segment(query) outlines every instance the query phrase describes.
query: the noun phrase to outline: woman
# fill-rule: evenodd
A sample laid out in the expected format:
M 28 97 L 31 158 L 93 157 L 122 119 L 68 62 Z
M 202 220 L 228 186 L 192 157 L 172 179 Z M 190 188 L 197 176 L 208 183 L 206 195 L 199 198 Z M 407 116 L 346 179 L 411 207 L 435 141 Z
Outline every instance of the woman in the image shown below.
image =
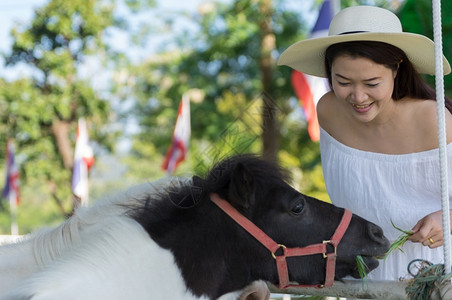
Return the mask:
M 328 37 L 306 40 L 292 45 L 281 56 L 278 63 L 312 75 L 328 78 L 332 90 L 321 98 L 317 106 L 321 135 L 320 143 L 324 176 L 328 194 L 335 205 L 346 207 L 381 226 L 389 239 L 393 241 L 401 234 L 392 224 L 400 228 L 413 231 L 410 241 L 403 246 L 403 252 L 397 251 L 389 255 L 368 277 L 374 280 L 395 280 L 408 275 L 407 266 L 413 259 L 424 259 L 433 263 L 441 263 L 443 258 L 443 241 L 437 123 L 435 93 L 420 77 L 419 73 L 434 74 L 434 46 L 432 41 L 424 36 L 403 32 L 398 18 L 388 10 L 369 6 L 355 6 L 343 10 L 335 16 L 330 25 Z M 447 156 L 452 160 L 452 118 L 450 101 L 446 98 Z M 444 74 L 450 73 L 450 65 L 443 56 Z M 452 173 L 451 163 L 448 172 Z M 448 185 L 452 187 L 451 178 Z

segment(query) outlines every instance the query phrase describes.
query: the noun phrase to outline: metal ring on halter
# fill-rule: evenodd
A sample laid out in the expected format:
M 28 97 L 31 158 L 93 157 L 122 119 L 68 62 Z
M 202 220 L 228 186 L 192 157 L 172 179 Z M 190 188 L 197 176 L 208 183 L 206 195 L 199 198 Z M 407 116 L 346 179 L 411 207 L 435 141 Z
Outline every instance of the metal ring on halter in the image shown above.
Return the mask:
M 281 248 L 287 248 L 285 245 L 279 244 L 277 245 Z M 276 254 L 275 256 L 276 251 L 273 253 L 271 253 L 273 258 L 276 259 Z

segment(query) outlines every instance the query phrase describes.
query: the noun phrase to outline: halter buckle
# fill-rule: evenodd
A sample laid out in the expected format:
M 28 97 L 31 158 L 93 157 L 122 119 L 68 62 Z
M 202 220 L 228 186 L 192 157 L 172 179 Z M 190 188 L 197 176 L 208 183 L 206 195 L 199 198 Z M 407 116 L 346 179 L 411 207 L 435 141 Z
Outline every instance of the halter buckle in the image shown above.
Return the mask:
M 337 255 L 337 246 L 334 244 L 333 243 L 331 240 L 327 240 L 322 242 L 324 244 L 329 244 L 333 247 L 334 251 L 334 255 Z M 322 253 L 323 257 L 323 258 L 327 258 L 327 252 L 325 247 L 325 253 Z

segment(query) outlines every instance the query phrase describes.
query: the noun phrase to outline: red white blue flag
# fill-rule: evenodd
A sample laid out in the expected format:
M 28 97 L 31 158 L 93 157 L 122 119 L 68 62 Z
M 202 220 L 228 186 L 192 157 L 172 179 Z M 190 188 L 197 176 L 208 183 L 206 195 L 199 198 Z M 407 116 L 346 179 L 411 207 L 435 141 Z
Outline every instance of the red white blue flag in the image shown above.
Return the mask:
M 171 144 L 166 154 L 162 167 L 168 175 L 171 175 L 180 163 L 185 160 L 188 150 L 191 132 L 190 111 L 190 106 L 189 97 L 184 94 L 181 101 L 179 105 L 178 114 L 176 122 L 173 133 L 172 140 Z
M 20 202 L 19 179 L 19 170 L 17 165 L 15 161 L 15 151 L 13 141 L 10 139 L 8 139 L 7 144 L 6 155 L 5 159 L 6 175 L 5 185 L 1 196 L 9 200 L 11 205 L 17 206 Z
M 82 117 L 78 122 L 76 143 L 74 160 L 74 164 L 72 182 L 72 189 L 74 196 L 80 200 L 82 205 L 87 205 L 89 200 L 88 177 L 88 172 L 91 167 L 94 163 L 94 157 L 92 149 L 89 143 L 89 138 L 85 121 Z
M 320 130 L 317 117 L 316 106 L 318 101 L 324 94 L 330 90 L 327 79 L 313 76 L 299 72 L 293 69 L 291 79 L 292 85 L 301 105 L 302 105 L 308 125 L 308 130 L 311 140 L 316 141 L 320 140 Z M 311 32 L 310 38 L 315 38 L 329 35 L 328 34 L 328 28 L 333 16 L 332 6 L 329 0 L 325 0 L 322 5 L 316 22 Z

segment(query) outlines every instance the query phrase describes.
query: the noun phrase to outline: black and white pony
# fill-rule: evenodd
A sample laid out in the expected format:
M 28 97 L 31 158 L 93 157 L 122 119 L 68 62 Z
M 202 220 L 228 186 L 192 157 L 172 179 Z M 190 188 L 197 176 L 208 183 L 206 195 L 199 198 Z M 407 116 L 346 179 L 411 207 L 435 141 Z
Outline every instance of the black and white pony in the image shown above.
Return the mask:
M 333 236 L 344 215 L 343 209 L 299 193 L 286 183 L 287 177 L 281 167 L 252 155 L 241 155 L 225 159 L 212 168 L 205 178 L 168 178 L 136 187 L 116 197 L 97 202 L 90 208 L 82 207 L 70 218 L 58 227 L 39 231 L 24 238 L 21 242 L 0 247 L 0 299 L 86 299 L 237 299 L 244 287 L 265 281 L 278 285 L 280 269 L 275 265 L 275 259 L 282 257 L 287 248 L 302 249 L 321 244 Z M 355 256 L 362 255 L 370 271 L 379 264 L 373 256 L 383 255 L 390 245 L 379 227 L 353 214 L 348 227 L 343 227 L 344 235 L 339 245 L 325 246 L 335 258 L 335 271 L 332 276 L 337 280 L 349 275 L 358 277 Z M 325 283 L 327 261 L 322 254 L 287 257 L 287 274 L 291 282 L 319 285 Z M 278 243 L 278 249 L 268 249 L 211 201 L 212 196 L 223 199 L 231 206 L 263 232 L 258 234 Z

